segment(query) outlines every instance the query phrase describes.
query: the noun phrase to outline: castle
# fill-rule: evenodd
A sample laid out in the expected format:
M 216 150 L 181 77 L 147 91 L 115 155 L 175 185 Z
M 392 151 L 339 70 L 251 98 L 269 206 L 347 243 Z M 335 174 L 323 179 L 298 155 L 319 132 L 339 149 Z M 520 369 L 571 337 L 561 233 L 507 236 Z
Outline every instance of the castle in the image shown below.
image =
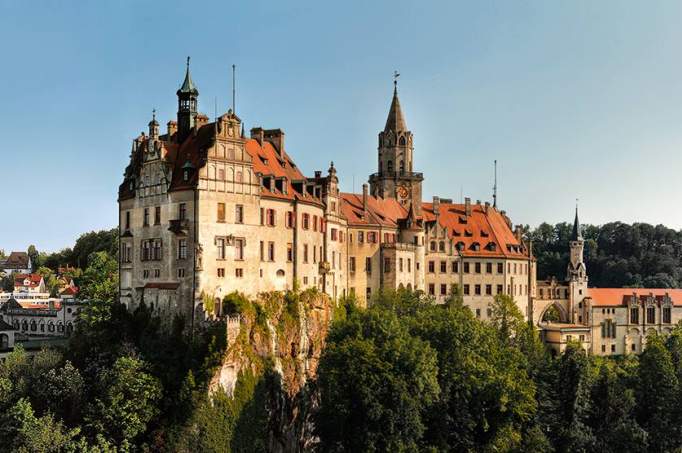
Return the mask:
M 353 295 L 363 304 L 378 290 L 405 288 L 423 291 L 443 302 L 455 286 L 462 289 L 465 304 L 482 320 L 490 316 L 489 304 L 497 293 L 509 294 L 528 318 L 534 315 L 529 296 L 535 289 L 535 262 L 518 229 L 498 206 L 465 199 L 463 204 L 434 196 L 430 202 L 422 201 L 423 174 L 415 171 L 412 134 L 403 114 L 395 82 L 385 128 L 378 134 L 378 167 L 360 193 L 342 193 L 333 162 L 326 172 L 315 171 L 313 177 L 305 176 L 286 150 L 284 131 L 254 127 L 246 138 L 242 121 L 232 109 L 212 122 L 198 110 L 199 91 L 191 76 L 188 59 L 184 80 L 177 92 L 177 119 L 169 121 L 163 135 L 154 114 L 148 125 L 148 134 L 143 133 L 133 140 L 130 161 L 119 189 L 120 253 L 120 300 L 132 309 L 143 301 L 162 315 L 180 314 L 194 323 L 208 311 L 221 316 L 221 300 L 234 290 L 250 295 L 265 291 L 315 287 L 334 298 Z

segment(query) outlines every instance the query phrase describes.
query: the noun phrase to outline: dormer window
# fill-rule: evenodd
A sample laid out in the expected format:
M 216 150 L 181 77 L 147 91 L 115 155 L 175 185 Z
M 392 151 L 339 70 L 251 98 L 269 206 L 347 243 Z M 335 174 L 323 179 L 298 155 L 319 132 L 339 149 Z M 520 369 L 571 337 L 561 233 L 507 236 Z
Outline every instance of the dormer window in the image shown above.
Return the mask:
M 480 244 L 477 242 L 473 242 L 471 246 L 471 249 L 475 251 L 479 251 L 480 249 Z

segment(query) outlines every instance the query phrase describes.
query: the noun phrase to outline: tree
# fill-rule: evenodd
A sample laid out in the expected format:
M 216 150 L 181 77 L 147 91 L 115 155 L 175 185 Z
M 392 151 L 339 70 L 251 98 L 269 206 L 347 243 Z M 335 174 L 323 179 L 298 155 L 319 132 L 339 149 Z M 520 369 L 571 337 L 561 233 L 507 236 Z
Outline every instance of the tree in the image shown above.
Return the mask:
M 30 403 L 25 399 L 20 399 L 9 411 L 2 416 L 2 423 L 0 427 L 0 443 L 9 451 L 39 453 L 58 452 L 72 450 L 75 445 L 74 439 L 80 433 L 78 429 L 68 430 L 50 414 L 40 417 L 36 417 Z
M 647 433 L 636 421 L 634 417 L 635 398 L 633 390 L 627 386 L 623 377 L 618 374 L 625 371 L 616 364 L 605 362 L 599 367 L 598 376 L 591 389 L 591 403 L 589 411 L 588 422 L 593 431 L 595 438 L 595 451 L 619 453 L 624 451 L 635 452 L 647 452 Z
M 558 388 L 557 415 L 558 426 L 554 443 L 557 451 L 568 452 L 583 452 L 592 451 L 595 440 L 592 431 L 587 422 L 590 406 L 589 362 L 586 353 L 578 343 L 569 343 L 560 360 L 559 365 L 556 384 Z
M 40 383 L 35 390 L 35 403 L 41 402 L 43 406 L 43 410 L 53 413 L 68 423 L 72 425 L 80 421 L 81 411 L 81 407 L 85 398 L 85 382 L 78 369 L 73 366 L 71 362 L 67 361 L 63 367 L 50 369 L 44 376 Z
M 638 369 L 638 384 L 636 393 L 637 407 L 637 419 L 639 423 L 649 434 L 649 451 L 657 452 L 670 451 L 680 448 L 680 425 L 676 419 L 675 414 L 676 405 L 678 402 L 679 382 L 677 378 L 670 353 L 664 346 L 662 337 L 656 335 L 648 335 L 645 351 L 641 354 Z
M 86 300 L 114 301 L 118 293 L 118 266 L 117 262 L 112 256 L 105 252 L 96 252 L 91 254 L 88 260 L 88 265 L 80 282 L 79 298 Z
M 112 368 L 103 370 L 100 376 L 100 383 L 98 395 L 93 402 L 86 420 L 96 433 L 101 433 L 118 444 L 130 442 L 147 428 L 147 424 L 157 415 L 159 410 L 157 404 L 161 397 L 161 386 L 158 379 L 148 373 L 144 362 L 136 358 L 124 356 L 117 359 Z
M 27 253 L 31 261 L 32 267 L 31 272 L 35 272 L 38 266 L 39 257 L 39 253 L 34 245 L 30 245 L 27 250 Z
M 334 323 L 329 333 L 326 347 L 320 360 L 318 373 L 321 406 L 316 418 L 316 427 L 323 451 L 413 451 L 417 449 L 425 428 L 421 416 L 435 400 L 438 394 L 436 355 L 426 342 L 411 336 L 395 314 L 388 310 L 377 308 L 363 312 L 355 311 L 345 320 Z

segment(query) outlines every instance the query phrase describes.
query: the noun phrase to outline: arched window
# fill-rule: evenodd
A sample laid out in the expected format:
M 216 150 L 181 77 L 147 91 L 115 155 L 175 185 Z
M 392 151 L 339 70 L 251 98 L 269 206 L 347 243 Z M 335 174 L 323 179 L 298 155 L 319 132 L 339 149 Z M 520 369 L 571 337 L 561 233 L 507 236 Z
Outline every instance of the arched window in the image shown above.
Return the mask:
M 399 166 L 400 164 L 400 173 L 404 173 L 405 171 L 405 167 L 404 162 L 405 161 L 401 160 Z
M 0 334 L 0 349 L 5 349 L 9 348 L 9 336 L 6 334 Z
M 444 241 L 440 241 L 439 244 L 439 251 L 441 252 L 445 252 L 445 243 Z
M 71 335 L 73 331 L 73 327 L 72 323 L 68 323 L 66 327 L 66 331 L 67 335 Z
M 64 332 L 64 326 L 60 321 L 57 326 L 57 331 L 60 332 Z
M 432 251 L 436 251 L 436 243 L 435 241 L 431 241 L 430 244 L 430 250 Z
M 399 145 L 401 146 L 405 146 L 406 144 L 406 140 L 404 136 L 401 136 L 399 140 Z
M 22 323 L 22 331 L 27 331 L 28 329 L 28 323 L 25 319 Z
M 393 162 L 389 160 L 388 162 L 387 160 L 387 171 L 388 173 L 392 173 L 393 171 Z
M 242 171 L 237 171 L 236 174 L 236 181 L 237 183 L 241 183 L 243 180 L 243 175 Z
M 50 332 L 54 332 L 55 330 L 55 326 L 53 322 L 49 322 L 48 325 L 48 331 Z
M 32 320 L 30 324 L 30 330 L 33 332 L 37 331 L 37 324 L 35 320 Z

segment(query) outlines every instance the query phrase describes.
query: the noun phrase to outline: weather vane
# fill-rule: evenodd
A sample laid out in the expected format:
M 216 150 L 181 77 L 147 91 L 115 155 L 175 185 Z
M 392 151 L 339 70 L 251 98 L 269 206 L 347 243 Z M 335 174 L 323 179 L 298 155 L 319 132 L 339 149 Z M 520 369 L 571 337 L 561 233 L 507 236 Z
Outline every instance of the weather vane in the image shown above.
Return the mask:
M 394 81 L 394 86 L 398 87 L 397 86 L 397 81 L 400 74 L 397 70 L 395 70 L 393 75 Z

